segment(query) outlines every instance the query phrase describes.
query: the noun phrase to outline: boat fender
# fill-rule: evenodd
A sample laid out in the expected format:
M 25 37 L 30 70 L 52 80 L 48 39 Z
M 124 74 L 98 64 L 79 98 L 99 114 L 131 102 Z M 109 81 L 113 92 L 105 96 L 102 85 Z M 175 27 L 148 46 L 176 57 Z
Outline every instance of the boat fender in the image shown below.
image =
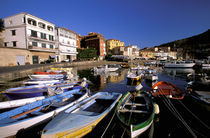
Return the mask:
M 155 114 L 159 114 L 160 112 L 158 104 L 155 103 L 154 105 L 155 109 Z

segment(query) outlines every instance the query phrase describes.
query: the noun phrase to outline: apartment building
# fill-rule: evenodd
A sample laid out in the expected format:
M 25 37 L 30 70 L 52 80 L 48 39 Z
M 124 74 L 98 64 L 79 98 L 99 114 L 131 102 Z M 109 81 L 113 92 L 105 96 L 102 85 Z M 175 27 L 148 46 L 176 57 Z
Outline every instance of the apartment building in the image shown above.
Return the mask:
M 16 63 L 13 64 L 23 65 L 27 62 L 31 64 L 36 64 L 49 59 L 56 60 L 57 46 L 56 48 L 55 41 L 55 26 L 54 24 L 37 17 L 29 14 L 27 13 L 20 13 L 6 18 L 4 18 L 5 28 L 4 37 L 3 35 L 4 43 L 4 47 L 7 48 L 15 48 L 10 51 L 14 51 L 13 55 L 16 59 Z M 16 49 L 21 50 L 19 49 L 25 50 L 25 55 L 24 52 L 18 53 L 14 50 L 14 49 Z
M 77 35 L 74 31 L 64 28 L 60 27 L 56 27 L 56 39 L 57 43 L 56 46 L 58 47 L 58 51 L 57 58 L 59 62 L 64 60 L 67 61 L 71 61 L 76 60 L 76 55 L 78 54 L 77 50 L 78 46 L 77 43 L 78 45 Z
M 110 54 L 112 53 L 112 49 L 116 47 L 120 47 L 124 46 L 124 42 L 122 42 L 119 40 L 114 39 L 110 39 L 106 41 L 106 51 L 109 55 Z
M 93 48 L 97 50 L 97 55 L 98 55 L 100 60 L 104 59 L 106 54 L 106 40 L 103 35 L 102 35 L 98 33 L 90 32 L 89 34 L 85 36 L 81 36 L 81 40 L 80 42 L 81 48 Z

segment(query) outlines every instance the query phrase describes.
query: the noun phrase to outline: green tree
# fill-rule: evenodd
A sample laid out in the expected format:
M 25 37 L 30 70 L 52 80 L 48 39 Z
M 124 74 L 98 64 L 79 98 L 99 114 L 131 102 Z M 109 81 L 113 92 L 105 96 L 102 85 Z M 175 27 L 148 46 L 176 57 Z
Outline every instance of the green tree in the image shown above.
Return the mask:
M 0 17 L 0 33 L 4 28 L 4 24 L 2 19 Z
M 95 58 L 96 60 L 97 56 L 97 50 L 93 49 L 94 48 L 91 48 L 87 49 L 82 49 L 84 50 L 78 49 L 77 59 L 87 60 L 94 59 Z

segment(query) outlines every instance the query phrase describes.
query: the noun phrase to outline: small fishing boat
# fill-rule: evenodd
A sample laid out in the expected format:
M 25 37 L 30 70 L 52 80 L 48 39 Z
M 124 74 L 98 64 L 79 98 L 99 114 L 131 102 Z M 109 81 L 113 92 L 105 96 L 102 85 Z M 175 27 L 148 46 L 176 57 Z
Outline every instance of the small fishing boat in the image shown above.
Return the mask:
M 60 112 L 74 105 L 84 99 L 88 97 L 88 91 L 82 92 L 79 91 L 79 89 L 75 89 L 77 90 L 73 90 L 63 93 L 41 100 L 22 106 L 6 112 L 0 114 L 0 137 L 7 137 L 16 135 L 16 134 L 19 130 L 24 129 L 38 125 L 50 119 L 56 115 Z
M 52 85 L 63 83 L 65 82 L 62 80 L 56 80 L 46 79 L 44 80 L 28 80 L 22 83 L 26 86 L 33 85 L 47 84 Z
M 79 91 L 82 87 L 81 84 L 83 83 L 84 85 L 84 87 L 88 87 L 88 84 L 86 83 L 86 79 L 84 80 L 81 81 L 83 82 L 74 83 L 68 83 L 53 85 L 47 84 L 35 85 L 19 87 L 14 88 L 10 88 L 6 90 L 1 92 L 2 93 L 7 96 L 10 100 L 14 100 L 28 98 L 42 96 L 46 96 L 53 95 L 54 91 L 54 90 L 59 89 L 64 92 L 68 91 L 72 89 L 79 89 Z
M 130 70 L 127 74 L 127 81 L 137 81 L 141 80 L 144 75 L 141 70 Z
M 155 70 L 151 69 L 149 70 L 145 70 L 144 78 L 147 80 L 152 81 L 157 81 L 158 80 L 158 76 Z
M 116 113 L 117 117 L 120 121 L 121 126 L 126 130 L 130 137 L 136 137 L 140 135 L 144 132 L 150 127 L 153 122 L 153 121 L 155 114 L 155 107 L 153 102 L 152 101 L 151 96 L 146 92 L 141 91 L 137 91 L 132 93 L 128 92 L 124 95 L 124 96 L 119 102 L 116 108 Z
M 65 75 L 67 74 L 53 74 L 49 75 L 48 73 L 48 75 L 42 74 L 43 75 L 38 74 L 34 74 L 32 75 L 28 75 L 30 79 L 35 80 L 51 79 L 62 79 L 68 76 Z
M 114 65 L 108 65 L 96 67 L 95 66 L 93 70 L 95 71 L 93 72 L 112 72 L 116 71 L 121 67 L 118 65 L 112 64 Z
M 45 98 L 45 96 L 41 96 L 37 97 L 29 98 L 14 100 L 8 101 L 0 102 L 0 110 L 9 109 L 25 105 L 33 102 L 41 100 Z
M 154 97 L 158 97 L 165 96 L 168 98 L 175 99 L 183 99 L 184 97 L 184 93 L 177 87 L 171 83 L 166 81 L 160 81 L 156 83 L 152 86 L 152 88 L 151 92 Z
M 58 115 L 51 121 L 47 124 L 43 130 L 42 136 L 43 138 L 48 137 L 81 137 L 87 134 L 92 131 L 93 128 L 111 111 L 120 98 L 122 94 L 118 93 L 99 92 L 86 99 L 74 106 L 62 112 Z

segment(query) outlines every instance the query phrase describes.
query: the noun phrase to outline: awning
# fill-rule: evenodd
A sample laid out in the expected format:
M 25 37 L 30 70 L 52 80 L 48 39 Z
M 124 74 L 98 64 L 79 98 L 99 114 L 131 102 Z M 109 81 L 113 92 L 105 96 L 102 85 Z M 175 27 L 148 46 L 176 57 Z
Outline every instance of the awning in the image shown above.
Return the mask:
M 50 55 L 51 58 L 56 58 L 56 55 Z

